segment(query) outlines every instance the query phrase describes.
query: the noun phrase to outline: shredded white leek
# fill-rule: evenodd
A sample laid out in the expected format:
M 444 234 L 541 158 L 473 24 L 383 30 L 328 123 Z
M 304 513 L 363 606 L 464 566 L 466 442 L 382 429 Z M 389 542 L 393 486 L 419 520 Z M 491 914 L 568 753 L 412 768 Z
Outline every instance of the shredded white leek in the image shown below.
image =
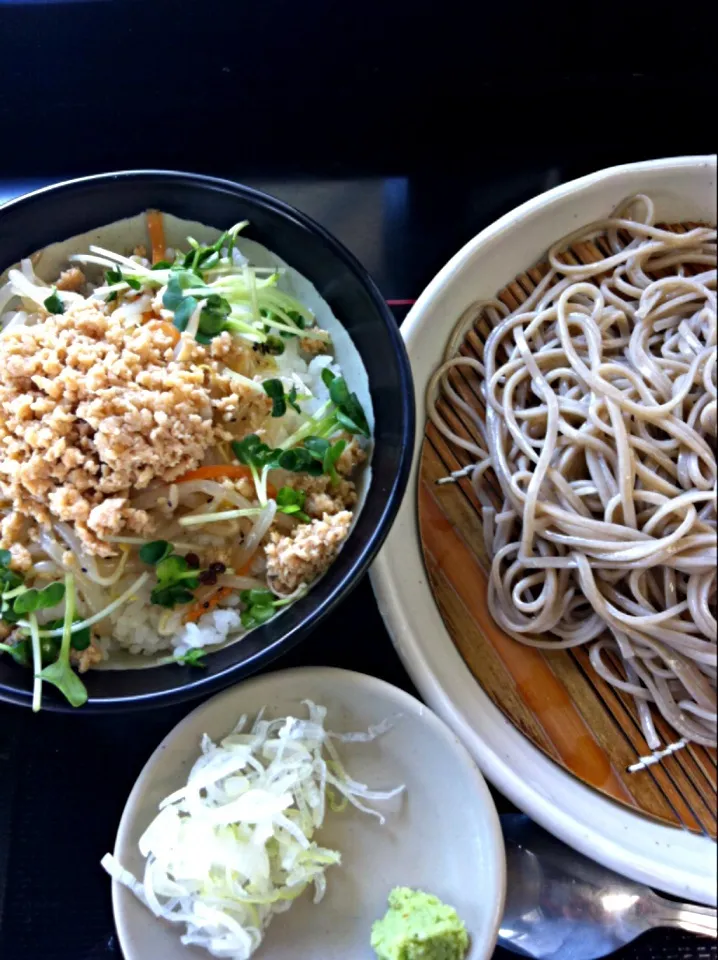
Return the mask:
M 207 302 L 206 298 L 199 300 L 187 324 L 185 332 L 190 337 L 194 339 L 198 331 L 202 311 Z
M 151 279 L 152 270 L 137 261 L 124 256 L 114 251 L 111 251 L 96 245 L 90 245 L 89 248 L 92 254 L 98 255 L 101 258 L 106 258 L 122 265 L 133 275 L 137 274 L 146 275 Z M 160 273 L 155 270 L 155 274 Z
M 114 879 L 128 888 L 158 917 L 186 926 L 181 943 L 205 948 L 212 956 L 246 960 L 255 952 L 273 915 L 284 911 L 312 884 L 316 904 L 326 891 L 326 868 L 342 863 L 339 851 L 323 848 L 313 838 L 325 820 L 328 786 L 359 808 L 380 817 L 379 813 L 362 801 L 387 800 L 403 792 L 404 786 L 384 791 L 373 790 L 349 777 L 338 758 L 333 741 L 354 742 L 371 740 L 387 731 L 387 722 L 360 734 L 335 734 L 325 729 L 326 708 L 305 700 L 309 719 L 284 718 L 265 720 L 261 711 L 248 733 L 244 716 L 229 735 L 216 745 L 206 734 L 201 741 L 201 755 L 194 765 L 184 786 L 161 801 L 158 814 L 140 839 L 139 849 L 146 862 L 142 882 L 134 877 L 109 853 L 101 864 Z
M 262 383 L 254 380 L 243 375 L 234 370 L 231 367 L 225 366 L 222 369 L 222 374 L 245 384 L 248 388 L 252 389 L 263 394 L 264 390 Z
M 238 518 L 258 515 L 262 512 L 262 508 L 245 508 L 233 510 L 213 513 L 188 515 L 180 518 L 178 521 L 179 525 L 185 527 L 215 522 L 228 521 Z
M 8 273 L 8 279 L 14 293 L 24 299 L 29 300 L 42 307 L 48 296 L 48 288 L 31 283 L 22 272 L 12 268 Z M 68 291 L 56 291 L 56 295 L 65 303 L 80 302 L 85 299 L 79 294 Z

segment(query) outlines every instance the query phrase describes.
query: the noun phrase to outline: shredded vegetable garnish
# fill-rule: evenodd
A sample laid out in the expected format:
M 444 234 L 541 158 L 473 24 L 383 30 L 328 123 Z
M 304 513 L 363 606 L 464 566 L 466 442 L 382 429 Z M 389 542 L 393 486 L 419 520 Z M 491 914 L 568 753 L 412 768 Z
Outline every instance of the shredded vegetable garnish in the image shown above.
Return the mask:
M 96 614 L 83 620 L 74 622 L 69 629 L 71 633 L 83 630 L 108 617 L 112 612 L 120 607 L 139 591 L 149 578 L 148 573 L 143 573 L 115 600 Z M 62 636 L 65 631 L 61 628 L 39 630 L 40 637 L 52 636 L 53 637 Z M 18 625 L 25 629 L 30 629 L 29 621 L 19 620 Z
M 315 904 L 325 895 L 327 867 L 341 864 L 341 852 L 319 846 L 314 837 L 323 824 L 327 810 L 350 804 L 384 822 L 384 817 L 368 803 L 388 800 L 402 793 L 404 786 L 376 791 L 350 777 L 340 759 L 334 742 L 368 742 L 390 729 L 388 721 L 361 733 L 335 734 L 325 729 L 326 708 L 305 700 L 309 719 L 285 718 L 265 720 L 262 711 L 246 733 L 247 717 L 242 717 L 233 732 L 216 745 L 205 734 L 201 744 L 202 755 L 193 766 L 186 785 L 162 800 L 159 813 L 140 839 L 139 848 L 146 861 L 143 880 L 138 880 L 108 853 L 101 864 L 114 879 L 124 885 L 158 917 L 186 926 L 181 943 L 205 948 L 212 956 L 246 960 L 256 951 L 273 916 L 286 910 L 308 887 L 313 886 Z
M 32 646 L 33 668 L 34 675 L 33 688 L 32 708 L 33 712 L 37 712 L 41 709 L 42 693 L 40 636 L 39 635 L 37 620 L 34 614 L 30 614 L 30 629 Z
M 225 600 L 232 595 L 232 589 L 228 587 L 221 587 L 205 600 L 198 601 L 190 607 L 184 618 L 184 622 L 196 623 L 203 615 L 215 609 L 222 600 Z M 182 659 L 182 662 L 187 663 L 192 661 L 188 659 L 193 653 L 205 654 L 200 650 L 189 651 Z
M 149 210 L 147 214 L 147 224 L 152 250 L 152 263 L 156 265 L 163 261 L 166 253 L 166 246 L 162 213 L 156 210 Z
M 191 515 L 181 518 L 178 522 L 180 526 L 185 527 L 203 524 L 230 521 L 242 517 L 256 516 L 262 512 L 262 508 L 257 507 L 248 508 L 219 512 L 212 514 L 207 514 Z

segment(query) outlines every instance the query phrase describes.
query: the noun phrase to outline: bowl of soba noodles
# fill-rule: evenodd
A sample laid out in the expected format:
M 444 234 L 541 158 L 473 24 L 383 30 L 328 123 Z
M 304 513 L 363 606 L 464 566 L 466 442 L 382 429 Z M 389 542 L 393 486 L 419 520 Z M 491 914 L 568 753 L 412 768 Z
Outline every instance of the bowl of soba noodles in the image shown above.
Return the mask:
M 700 156 L 647 161 L 599 171 L 536 196 L 483 229 L 450 259 L 421 294 L 402 327 L 421 409 L 410 485 L 389 538 L 372 570 L 374 590 L 397 650 L 425 701 L 451 725 L 501 792 L 555 835 L 623 875 L 705 902 L 714 902 L 717 584 L 716 453 L 716 157 Z
M 716 218 L 700 211 L 672 223 L 670 202 L 647 182 L 646 190 L 627 194 L 604 213 L 550 242 L 543 263 L 523 281 L 533 289 L 475 301 L 457 322 L 425 394 L 429 420 L 442 436 L 468 454 L 471 462 L 454 473 L 468 477 L 478 501 L 489 577 L 487 599 L 492 620 L 511 638 L 536 650 L 588 649 L 590 667 L 604 682 L 631 696 L 647 747 L 657 751 L 663 745 L 653 716 L 667 722 L 679 738 L 709 747 L 716 746 L 716 452 L 717 413 Z M 473 408 L 460 399 L 449 378 L 460 369 L 479 375 L 483 393 Z M 458 435 L 440 402 L 443 395 L 460 407 L 476 428 L 475 441 Z M 479 358 L 462 344 L 481 319 L 489 325 Z
M 0 209 L 0 696 L 35 709 L 122 709 L 177 700 L 206 692 L 250 672 L 292 645 L 325 615 L 366 569 L 390 527 L 407 480 L 414 412 L 409 365 L 394 320 L 366 272 L 342 245 L 305 216 L 271 197 L 227 181 L 173 172 L 133 171 L 66 182 L 20 198 Z

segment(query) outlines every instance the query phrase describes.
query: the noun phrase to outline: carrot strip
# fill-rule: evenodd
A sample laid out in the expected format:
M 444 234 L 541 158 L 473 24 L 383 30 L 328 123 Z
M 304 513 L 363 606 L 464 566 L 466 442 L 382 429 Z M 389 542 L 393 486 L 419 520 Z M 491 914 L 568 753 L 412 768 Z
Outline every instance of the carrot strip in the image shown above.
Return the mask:
M 165 259 L 166 253 L 166 247 L 163 220 L 161 212 L 156 210 L 149 210 L 147 213 L 147 226 L 151 245 L 152 263 L 155 264 Z
M 231 478 L 230 479 L 251 478 L 251 471 L 248 466 L 240 464 L 219 464 L 204 466 L 191 470 L 179 478 L 175 482 L 180 483 L 195 480 Z
M 207 480 L 253 478 L 249 466 L 238 464 L 219 464 L 203 466 L 190 471 L 179 478 L 174 482 L 181 483 L 193 480 Z M 268 481 L 267 486 L 268 496 L 274 500 L 277 496 L 276 487 Z
M 226 587 L 222 587 L 208 598 L 203 601 L 199 601 L 193 605 L 184 617 L 184 623 L 196 622 L 205 614 L 214 610 L 219 603 L 233 592 L 231 588 Z

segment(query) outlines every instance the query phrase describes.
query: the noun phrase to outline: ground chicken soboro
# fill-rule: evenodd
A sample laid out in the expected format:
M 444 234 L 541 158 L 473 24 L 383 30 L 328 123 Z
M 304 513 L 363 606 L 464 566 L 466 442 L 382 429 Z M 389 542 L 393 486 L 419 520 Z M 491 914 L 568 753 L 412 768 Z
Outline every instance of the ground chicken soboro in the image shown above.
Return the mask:
M 128 497 L 154 480 L 171 482 L 203 461 L 207 449 L 219 443 L 254 431 L 272 406 L 266 394 L 224 374 L 217 356 L 228 349 L 223 342 L 207 349 L 186 336 L 175 360 L 176 331 L 168 324 L 155 321 L 142 326 L 118 313 L 106 313 L 104 305 L 84 301 L 70 307 L 64 315 L 50 316 L 35 325 L 16 328 L 0 338 L 0 497 L 11 511 L 0 532 L 0 546 L 13 550 L 13 560 L 19 567 L 26 559 L 21 550 L 36 523 L 71 522 L 89 552 L 105 557 L 117 553 L 103 538 L 125 531 L 144 537 L 153 531 L 147 512 L 131 508 Z
M 319 355 L 326 352 L 329 341 L 329 337 L 324 338 L 312 337 L 307 336 L 299 339 L 299 346 L 303 353 L 313 356 Z
M 340 476 L 347 477 L 351 475 L 367 458 L 367 453 L 360 445 L 356 438 L 348 434 L 343 434 L 342 437 L 347 444 L 336 463 L 335 467 Z
M 341 478 L 338 483 L 334 484 L 329 476 L 321 476 L 317 477 L 304 474 L 289 474 L 283 481 L 283 485 L 306 494 L 306 498 L 302 508 L 304 513 L 313 518 L 322 518 L 324 514 L 333 515 L 349 509 L 353 508 L 357 501 L 356 485 L 351 481 Z
M 86 282 L 86 278 L 82 270 L 76 266 L 72 266 L 62 272 L 56 283 L 56 289 L 63 291 L 79 292 Z
M 309 584 L 328 568 L 335 558 L 348 534 L 352 519 L 352 512 L 343 511 L 332 516 L 325 514 L 321 520 L 315 519 L 309 524 L 300 524 L 291 534 L 282 536 L 275 531 L 271 533 L 270 540 L 265 547 L 268 581 L 273 590 L 280 594 L 289 594 L 303 584 Z

